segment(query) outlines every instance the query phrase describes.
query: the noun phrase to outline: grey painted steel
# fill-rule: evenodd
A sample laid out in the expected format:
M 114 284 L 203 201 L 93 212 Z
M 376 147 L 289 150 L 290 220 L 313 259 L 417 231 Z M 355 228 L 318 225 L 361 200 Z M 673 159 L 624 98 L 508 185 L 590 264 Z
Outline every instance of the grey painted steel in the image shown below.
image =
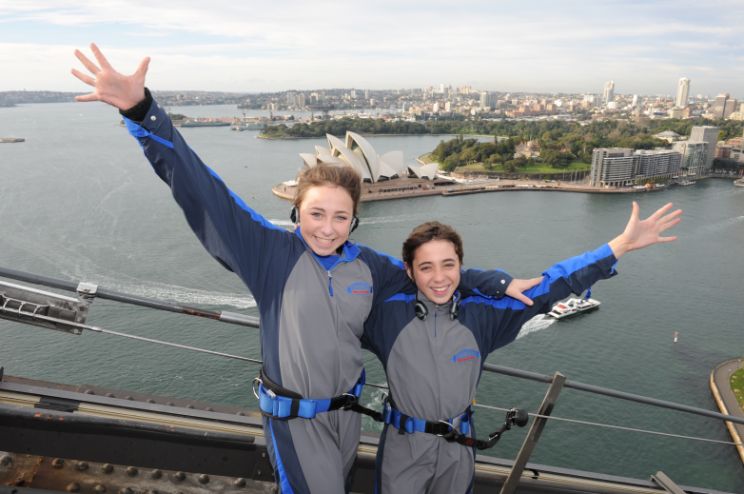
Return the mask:
M 513 467 L 499 494 L 513 494 L 519 485 L 522 473 L 534 449 L 547 422 L 547 418 L 552 412 L 553 408 L 566 380 L 564 375 L 556 371 L 551 385 L 547 391 L 543 401 L 539 409 L 539 414 L 543 417 L 536 417 L 527 434 L 516 458 Z
M 686 494 L 684 490 L 681 488 L 670 478 L 662 471 L 658 471 L 656 474 L 651 476 L 652 480 L 666 491 L 671 494 Z
M 94 296 L 104 299 L 162 310 L 212 319 L 223 322 L 257 328 L 259 327 L 259 318 L 231 312 L 215 312 L 163 301 L 130 295 L 103 288 L 98 286 Z M 67 281 L 5 268 L 0 268 L 0 276 L 8 278 L 70 291 L 77 292 L 81 282 Z
M 566 380 L 564 384 L 565 387 L 635 402 L 647 404 L 655 406 L 718 419 L 744 424 L 744 417 L 738 417 L 724 414 L 704 409 L 630 393 L 578 382 Z M 553 378 L 547 375 L 491 364 L 484 364 L 484 370 L 490 372 L 528 379 L 541 382 L 550 383 Z

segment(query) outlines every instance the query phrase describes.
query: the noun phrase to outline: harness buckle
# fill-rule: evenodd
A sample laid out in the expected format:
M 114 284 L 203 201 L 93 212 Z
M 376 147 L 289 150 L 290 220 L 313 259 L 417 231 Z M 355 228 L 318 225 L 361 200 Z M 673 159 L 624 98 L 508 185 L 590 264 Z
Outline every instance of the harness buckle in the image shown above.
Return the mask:
M 447 440 L 452 440 L 461 434 L 457 426 L 445 420 L 440 420 L 437 422 L 444 425 L 449 428 L 448 432 L 444 433 L 437 433 L 433 435 L 443 438 Z
M 344 410 L 348 410 L 352 408 L 358 402 L 358 398 L 356 395 L 347 392 L 340 395 L 348 398 L 347 403 L 343 405 L 342 409 Z

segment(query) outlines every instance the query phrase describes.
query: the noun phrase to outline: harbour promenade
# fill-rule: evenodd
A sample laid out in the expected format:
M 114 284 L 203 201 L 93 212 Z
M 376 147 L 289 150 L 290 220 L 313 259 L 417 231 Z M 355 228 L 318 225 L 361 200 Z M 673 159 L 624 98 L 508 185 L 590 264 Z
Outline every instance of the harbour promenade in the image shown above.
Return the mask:
M 725 361 L 717 366 L 711 371 L 710 378 L 710 385 L 713 396 L 721 413 L 739 417 L 744 417 L 744 412 L 738 402 L 732 390 L 730 382 L 732 374 L 744 366 L 744 359 L 738 358 Z M 744 437 L 744 425 L 730 422 L 726 422 L 726 426 L 734 442 L 737 443 L 736 447 L 743 464 L 744 462 L 744 446 L 742 440 Z
M 361 202 L 366 202 L 436 195 L 451 196 L 492 192 L 525 191 L 553 191 L 610 194 L 616 194 L 646 192 L 661 190 L 661 188 L 646 188 L 638 189 L 630 187 L 622 188 L 606 188 L 590 186 L 587 182 L 566 182 L 531 180 L 487 179 L 476 179 L 463 182 L 444 183 L 440 182 L 434 184 L 431 180 L 404 178 L 363 185 Z M 271 191 L 282 199 L 293 200 L 297 184 L 285 182 L 274 186 Z

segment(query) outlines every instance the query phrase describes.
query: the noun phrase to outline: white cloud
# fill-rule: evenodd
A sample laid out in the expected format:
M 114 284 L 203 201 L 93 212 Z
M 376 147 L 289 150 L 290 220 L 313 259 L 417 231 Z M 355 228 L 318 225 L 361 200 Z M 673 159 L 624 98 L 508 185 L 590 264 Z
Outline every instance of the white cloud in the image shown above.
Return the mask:
M 0 89 L 26 88 L 71 89 L 80 85 L 65 75 L 76 62 L 71 54 L 83 32 L 95 36 L 116 67 L 132 71 L 143 55 L 153 56 L 149 83 L 163 88 L 241 90 L 251 91 L 301 87 L 408 87 L 443 82 L 455 84 L 476 81 L 481 88 L 515 90 L 540 88 L 585 91 L 600 87 L 603 80 L 627 78 L 639 92 L 669 91 L 681 75 L 697 73 L 697 87 L 707 84 L 702 78 L 726 72 L 739 62 L 732 54 L 744 50 L 738 31 L 744 8 L 733 2 L 723 2 L 727 10 L 720 18 L 693 16 L 669 2 L 555 4 L 546 2 L 520 4 L 468 1 L 456 5 L 443 1 L 413 2 L 386 1 L 363 5 L 330 1 L 261 3 L 214 0 L 207 5 L 193 0 L 169 1 L 77 0 L 63 4 L 49 0 L 0 0 L 0 60 L 4 67 L 13 67 L 15 73 L 0 79 Z M 52 28 L 55 38 L 49 41 L 42 35 Z M 16 25 L 29 31 L 11 36 Z

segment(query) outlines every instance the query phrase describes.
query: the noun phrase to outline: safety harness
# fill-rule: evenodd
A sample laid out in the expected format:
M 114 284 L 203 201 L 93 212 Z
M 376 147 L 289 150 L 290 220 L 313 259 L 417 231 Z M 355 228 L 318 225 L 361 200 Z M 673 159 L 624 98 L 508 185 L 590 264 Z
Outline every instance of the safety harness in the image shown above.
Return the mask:
M 378 421 L 380 413 L 359 405 L 358 401 L 366 380 L 364 368 L 355 385 L 346 393 L 331 398 L 321 399 L 304 398 L 299 394 L 285 388 L 270 380 L 262 368 L 259 377 L 254 379 L 254 393 L 259 401 L 259 407 L 263 415 L 283 420 L 298 418 L 312 419 L 319 413 L 342 409 L 349 410 L 368 415 Z
M 489 434 L 488 440 L 479 440 L 469 436 L 471 430 L 472 416 L 474 412 L 470 406 L 462 413 L 454 417 L 437 421 L 432 421 L 407 415 L 397 409 L 389 397 L 385 401 L 383 411 L 379 412 L 360 405 L 358 401 L 366 380 L 364 368 L 355 386 L 346 393 L 332 398 L 322 399 L 314 399 L 306 398 L 273 382 L 267 377 L 262 369 L 259 376 L 254 379 L 254 393 L 259 401 L 259 407 L 263 415 L 282 420 L 298 418 L 312 419 L 319 413 L 342 409 L 364 414 L 379 422 L 383 422 L 396 428 L 400 434 L 428 433 L 465 446 L 482 450 L 494 446 L 503 432 L 510 429 L 513 424 L 524 426 L 528 420 L 528 414 L 522 409 L 507 410 L 505 423 L 499 430 Z
M 419 418 L 406 415 L 395 408 L 389 400 L 387 400 L 383 412 L 383 421 L 397 429 L 400 434 L 420 432 L 428 433 L 442 438 L 450 442 L 456 442 L 467 447 L 483 450 L 493 447 L 500 438 L 503 432 L 510 429 L 513 423 L 521 427 L 528 422 L 528 414 L 523 410 L 514 408 L 507 411 L 504 425 L 498 430 L 490 434 L 487 440 L 479 440 L 473 437 L 469 437 L 474 410 L 470 406 L 462 413 L 455 417 L 434 422 Z

